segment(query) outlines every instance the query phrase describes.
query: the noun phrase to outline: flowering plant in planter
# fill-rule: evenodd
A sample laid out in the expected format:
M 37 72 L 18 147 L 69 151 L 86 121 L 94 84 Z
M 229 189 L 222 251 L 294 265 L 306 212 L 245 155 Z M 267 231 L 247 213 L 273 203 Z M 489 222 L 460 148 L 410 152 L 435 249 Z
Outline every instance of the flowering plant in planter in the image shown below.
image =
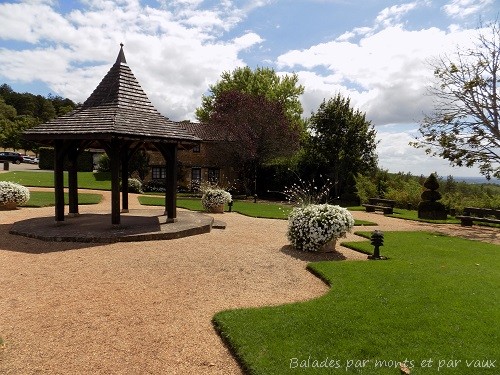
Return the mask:
M 348 210 L 337 205 L 323 204 L 308 204 L 308 205 L 294 208 L 289 215 L 287 237 L 296 249 L 306 251 L 319 251 L 322 246 L 333 240 L 346 236 L 347 232 L 351 231 L 354 224 L 354 219 Z
M 5 181 L 0 181 L 0 205 L 12 204 L 19 205 L 26 203 L 30 199 L 30 194 L 28 188 L 16 183 Z
M 232 197 L 230 193 L 222 189 L 218 188 L 208 188 L 203 191 L 202 199 L 201 197 L 202 204 L 205 210 L 209 211 L 218 206 L 226 204 L 232 201 Z

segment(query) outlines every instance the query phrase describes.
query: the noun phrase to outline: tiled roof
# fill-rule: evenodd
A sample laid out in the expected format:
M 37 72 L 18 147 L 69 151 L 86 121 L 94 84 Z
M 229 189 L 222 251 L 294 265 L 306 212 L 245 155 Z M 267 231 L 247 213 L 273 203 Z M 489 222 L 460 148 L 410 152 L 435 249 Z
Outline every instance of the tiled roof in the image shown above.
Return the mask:
M 184 122 L 177 123 L 184 128 L 190 133 L 201 139 L 203 141 L 225 141 L 230 140 L 234 137 L 225 129 L 216 125 L 205 123 L 197 123 L 184 121 Z
M 117 60 L 88 99 L 80 106 L 71 112 L 48 122 L 35 127 L 25 132 L 26 138 L 37 140 L 46 140 L 62 138 L 91 139 L 106 139 L 116 136 L 133 139 L 164 141 L 184 141 L 191 142 L 200 140 L 177 123 L 170 120 L 159 113 L 152 104 L 136 79 L 126 62 L 122 45 Z

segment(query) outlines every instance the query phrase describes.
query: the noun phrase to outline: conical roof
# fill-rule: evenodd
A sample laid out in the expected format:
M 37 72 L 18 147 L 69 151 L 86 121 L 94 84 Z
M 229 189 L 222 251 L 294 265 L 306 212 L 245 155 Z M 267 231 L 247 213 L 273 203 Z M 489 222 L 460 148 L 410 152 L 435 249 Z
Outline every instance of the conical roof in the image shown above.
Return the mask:
M 150 101 L 127 64 L 122 44 L 118 56 L 114 64 L 87 100 L 80 106 L 71 112 L 48 122 L 37 126 L 25 132 L 25 138 L 41 141 L 50 141 L 56 139 L 74 139 L 103 140 L 115 137 L 134 140 L 180 142 L 195 142 L 200 140 L 177 123 L 170 120 L 159 113 Z

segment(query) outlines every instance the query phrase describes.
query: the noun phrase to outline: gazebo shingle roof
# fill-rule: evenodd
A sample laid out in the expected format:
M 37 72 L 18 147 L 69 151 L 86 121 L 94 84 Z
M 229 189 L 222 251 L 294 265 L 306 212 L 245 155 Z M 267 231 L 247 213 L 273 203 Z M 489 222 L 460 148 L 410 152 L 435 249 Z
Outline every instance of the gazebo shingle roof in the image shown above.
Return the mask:
M 161 141 L 187 143 L 198 142 L 200 139 L 175 122 L 170 120 L 158 112 L 148 98 L 126 62 L 122 44 L 117 60 L 103 79 L 87 100 L 71 112 L 48 122 L 37 126 L 25 132 L 26 138 L 44 142 L 49 142 L 54 139 L 81 139 L 96 140 L 109 139 L 113 136 L 128 139 L 150 141 Z

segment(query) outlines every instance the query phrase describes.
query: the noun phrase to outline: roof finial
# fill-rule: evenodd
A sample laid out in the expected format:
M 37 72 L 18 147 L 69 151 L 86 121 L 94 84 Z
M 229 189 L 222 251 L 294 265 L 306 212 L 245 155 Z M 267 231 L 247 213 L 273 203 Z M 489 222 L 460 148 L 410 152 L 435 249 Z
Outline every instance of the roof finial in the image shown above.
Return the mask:
M 122 63 L 126 64 L 127 63 L 125 57 L 123 49 L 124 44 L 122 43 L 120 43 L 120 51 L 117 58 L 116 63 Z

